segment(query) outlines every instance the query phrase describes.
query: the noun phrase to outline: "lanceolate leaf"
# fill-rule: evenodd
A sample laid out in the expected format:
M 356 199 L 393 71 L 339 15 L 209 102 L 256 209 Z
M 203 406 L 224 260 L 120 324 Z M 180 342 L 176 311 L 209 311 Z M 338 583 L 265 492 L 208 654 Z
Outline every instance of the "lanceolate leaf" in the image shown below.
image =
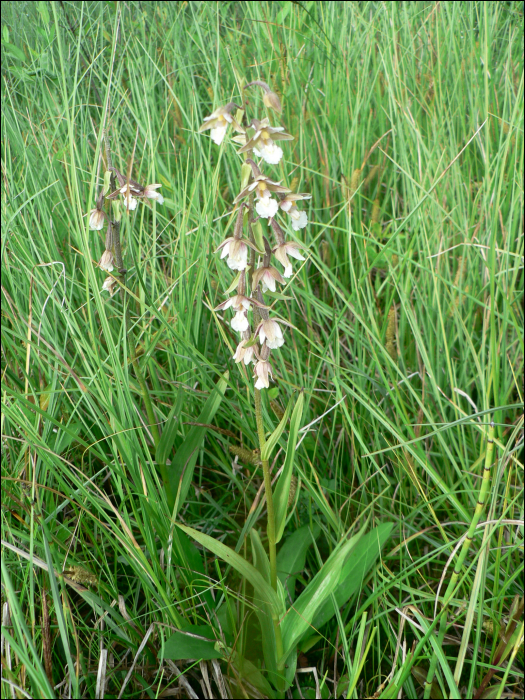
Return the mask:
M 183 505 L 192 480 L 198 453 L 206 433 L 206 427 L 194 426 L 189 432 L 184 441 L 174 456 L 168 475 L 172 493 L 177 503 L 177 513 Z M 225 373 L 215 387 L 205 404 L 203 409 L 196 422 L 209 425 L 212 421 L 224 395 L 227 385 L 228 373 Z
M 268 673 L 268 679 L 277 687 L 279 683 L 277 660 L 275 630 L 268 604 L 263 604 L 256 610 L 261 629 L 261 633 L 263 652 L 265 663 Z M 252 529 L 250 532 L 254 562 L 255 567 L 269 585 L 271 580 L 270 571 L 270 563 L 259 536 L 256 530 Z
M 304 403 L 304 394 L 301 390 L 292 414 L 286 455 L 284 467 L 275 489 L 274 498 L 276 541 L 278 543 L 282 537 L 284 530 L 286 519 L 295 452 Z
M 362 529 L 349 540 L 344 539 L 332 553 L 316 576 L 312 579 L 306 588 L 288 611 L 281 626 L 285 659 L 294 650 L 298 642 L 305 632 L 311 628 L 312 621 L 318 609 L 331 594 L 335 592 L 340 581 L 340 576 L 344 561 L 357 544 L 364 534 L 367 524 L 366 522 Z
M 280 549 L 277 555 L 277 574 L 279 579 L 286 590 L 287 600 L 295 600 L 295 592 L 296 576 L 302 572 L 305 566 L 306 554 L 308 548 L 319 534 L 320 528 L 318 524 L 314 524 L 312 531 L 309 525 L 302 526 L 288 537 Z
M 334 593 L 335 602 L 340 609 L 362 585 L 366 575 L 376 560 L 393 527 L 393 523 L 382 523 L 361 538 L 354 548 L 344 564 L 340 576 L 340 582 Z M 313 627 L 318 629 L 326 623 L 335 613 L 333 602 L 330 597 L 319 607 L 313 619 Z
M 177 523 L 178 527 L 217 556 L 230 565 L 244 577 L 247 579 L 254 589 L 254 601 L 256 605 L 264 603 L 268 604 L 273 619 L 279 618 L 280 608 L 279 599 L 271 586 L 256 568 L 232 549 L 215 539 L 199 531 L 181 524 Z

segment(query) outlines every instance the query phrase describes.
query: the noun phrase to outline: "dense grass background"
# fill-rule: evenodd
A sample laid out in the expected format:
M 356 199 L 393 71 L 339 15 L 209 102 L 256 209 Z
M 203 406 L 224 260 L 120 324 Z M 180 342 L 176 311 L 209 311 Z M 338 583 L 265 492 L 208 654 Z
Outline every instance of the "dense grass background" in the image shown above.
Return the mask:
M 7 3 L 2 16 L 2 218 L 2 348 L 3 604 L 3 626 L 11 647 L 3 649 L 3 695 L 11 697 L 96 697 L 98 669 L 106 668 L 106 697 L 117 697 L 130 670 L 123 697 L 156 697 L 179 688 L 179 670 L 201 696 L 206 667 L 181 663 L 178 671 L 161 657 L 173 625 L 208 622 L 216 609 L 244 657 L 259 665 L 257 630 L 245 598 L 250 592 L 236 574 L 201 549 L 212 594 L 194 597 L 195 550 L 177 551 L 142 401 L 123 330 L 121 300 L 100 291 L 105 275 L 95 265 L 103 250 L 103 237 L 86 225 L 102 180 L 102 129 L 107 119 L 117 167 L 142 183 L 161 182 L 165 205 L 136 210 L 123 229 L 132 316 L 143 368 L 161 429 L 174 406 L 180 445 L 220 376 L 229 368 L 229 389 L 203 444 L 181 521 L 251 555 L 242 528 L 262 481 L 256 466 L 233 468 L 229 445 L 258 446 L 247 374 L 231 361 L 235 340 L 226 319 L 211 312 L 231 282 L 231 272 L 212 253 L 227 234 L 231 204 L 239 189 L 240 158 L 230 144 L 220 148 L 195 130 L 217 105 L 240 99 L 239 82 L 263 79 L 279 93 L 284 107 L 281 122 L 296 137 L 273 173 L 300 192 L 311 192 L 308 226 L 297 239 L 308 247 L 308 259 L 286 289 L 278 312 L 296 326 L 274 356 L 276 398 L 284 408 L 294 389 L 305 389 L 304 433 L 294 464 L 301 483 L 288 533 L 309 524 L 322 530 L 296 583 L 299 588 L 312 578 L 338 541 L 370 518 L 370 526 L 393 522 L 392 535 L 361 588 L 321 630 L 313 630 L 301 648 L 300 667 L 316 668 L 322 697 L 420 697 L 432 650 L 428 626 L 435 621 L 438 584 L 450 577 L 452 551 L 467 531 L 477 500 L 489 421 L 495 421 L 496 447 L 484 526 L 478 528 L 451 609 L 451 624 L 441 654 L 433 697 L 450 695 L 448 664 L 463 697 L 473 697 L 485 678 L 492 697 L 523 694 L 523 466 L 523 309 L 523 16 L 521 3 L 237 2 L 95 3 Z M 314 674 L 298 673 L 292 696 L 316 697 Z M 265 419 L 268 431 L 278 422 L 265 397 Z M 47 573 L 69 571 L 72 585 Z M 263 105 L 255 91 L 249 98 L 255 110 Z M 264 540 L 264 511 L 257 522 Z M 83 569 L 97 576 L 90 586 Z

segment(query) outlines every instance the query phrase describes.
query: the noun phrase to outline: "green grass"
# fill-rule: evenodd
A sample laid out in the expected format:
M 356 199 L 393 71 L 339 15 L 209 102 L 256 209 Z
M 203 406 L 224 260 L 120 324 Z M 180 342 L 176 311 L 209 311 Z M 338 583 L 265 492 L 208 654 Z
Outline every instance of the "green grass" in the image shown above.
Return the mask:
M 121 297 L 100 292 L 105 274 L 95 266 L 105 247 L 102 232 L 89 231 L 86 217 L 104 180 L 102 127 L 107 119 L 116 166 L 138 181 L 161 184 L 166 203 L 132 213 L 122 228 L 129 306 L 141 366 L 161 431 L 171 435 L 168 459 L 173 462 L 219 379 L 229 370 L 226 393 L 208 430 L 197 453 L 192 483 L 176 521 L 221 541 L 252 561 L 258 539 L 243 528 L 263 480 L 260 467 L 234 462 L 228 446 L 259 447 L 248 374 L 230 359 L 236 342 L 225 313 L 213 314 L 233 276 L 213 252 L 231 230 L 229 213 L 240 186 L 240 158 L 229 143 L 219 148 L 196 129 L 217 105 L 240 100 L 239 81 L 264 80 L 279 94 L 284 107 L 280 122 L 297 139 L 283 146 L 284 160 L 267 172 L 311 195 L 308 226 L 296 239 L 308 247 L 308 258 L 275 308 L 294 325 L 283 348 L 272 355 L 277 399 L 284 409 L 296 390 L 304 389 L 303 428 L 293 468 L 301 483 L 282 542 L 307 525 L 316 537 L 293 581 L 298 595 L 348 535 L 393 523 L 390 535 L 364 579 L 319 629 L 310 628 L 300 639 L 300 666 L 316 667 L 322 697 L 421 697 L 432 656 L 438 661 L 431 697 L 475 697 L 478 687 L 496 697 L 523 694 L 523 204 L 523 11 L 521 3 L 269 3 L 8 3 L 2 17 L 2 218 L 2 343 L 3 635 L 3 695 L 11 697 L 97 697 L 97 672 L 105 671 L 105 697 L 150 697 L 179 686 L 179 673 L 202 697 L 203 664 L 164 659 L 165 641 L 185 624 L 210 625 L 234 652 L 220 670 L 238 698 L 270 694 L 251 586 L 234 569 L 182 536 L 170 514 L 138 379 L 131 363 Z M 439 629 L 443 596 L 476 508 L 491 420 L 494 424 L 494 461 L 484 511 L 451 597 L 444 645 L 431 646 Z M 300 672 L 289 691 L 295 697 L 315 697 L 315 675 Z M 279 423 L 265 395 L 263 409 L 267 432 Z M 266 548 L 265 507 L 252 522 Z M 283 465 L 287 431 L 282 437 L 274 471 Z M 219 696 L 217 677 L 207 662 L 214 695 Z M 79 566 L 97 576 L 95 585 L 83 579 Z M 262 100 L 254 90 L 248 98 L 257 109 Z

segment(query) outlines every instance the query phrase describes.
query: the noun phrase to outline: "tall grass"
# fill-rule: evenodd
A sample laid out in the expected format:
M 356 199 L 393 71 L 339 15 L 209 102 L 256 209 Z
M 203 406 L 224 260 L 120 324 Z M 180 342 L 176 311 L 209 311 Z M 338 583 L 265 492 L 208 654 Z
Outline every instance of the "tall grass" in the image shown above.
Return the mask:
M 294 468 L 299 484 L 284 540 L 305 525 L 315 541 L 292 580 L 300 592 L 350 531 L 392 523 L 391 535 L 358 588 L 327 622 L 303 635 L 292 697 L 422 697 L 429 666 L 437 661 L 431 696 L 472 697 L 490 690 L 490 698 L 523 693 L 523 394 L 523 12 L 521 3 L 182 2 L 178 3 L 7 3 L 3 17 L 2 341 L 3 633 L 3 692 L 7 697 L 157 696 L 181 684 L 182 695 L 220 693 L 224 675 L 235 697 L 270 696 L 250 587 L 234 570 L 182 537 L 168 507 L 140 389 L 130 359 L 121 298 L 100 292 L 104 276 L 95 264 L 105 247 L 102 236 L 89 230 L 86 217 L 102 184 L 103 126 L 109 127 L 116 166 L 142 183 L 161 183 L 165 204 L 131 213 L 122 228 L 128 302 L 139 356 L 161 432 L 170 434 L 169 461 L 192 432 L 202 430 L 191 487 L 176 520 L 222 541 L 252 560 L 246 517 L 265 540 L 261 468 L 234 458 L 228 447 L 259 445 L 248 395 L 251 379 L 230 360 L 236 341 L 223 314 L 212 313 L 232 280 L 212 252 L 229 233 L 231 203 L 239 191 L 239 158 L 230 144 L 218 148 L 196 130 L 215 106 L 239 98 L 240 80 L 265 80 L 280 95 L 284 107 L 281 122 L 295 137 L 275 174 L 313 196 L 303 242 L 309 253 L 283 304 L 294 327 L 279 354 L 271 397 L 284 409 L 294 390 L 304 389 L 305 403 Z M 166 640 L 187 624 L 209 625 L 223 634 L 220 644 L 233 650 L 229 663 L 166 660 Z M 494 459 L 485 510 L 450 600 L 444 645 L 435 645 L 446 585 L 477 506 L 490 423 L 494 421 Z M 210 427 L 195 426 L 206 402 L 228 369 L 227 389 Z M 267 400 L 263 417 L 268 432 L 280 421 Z

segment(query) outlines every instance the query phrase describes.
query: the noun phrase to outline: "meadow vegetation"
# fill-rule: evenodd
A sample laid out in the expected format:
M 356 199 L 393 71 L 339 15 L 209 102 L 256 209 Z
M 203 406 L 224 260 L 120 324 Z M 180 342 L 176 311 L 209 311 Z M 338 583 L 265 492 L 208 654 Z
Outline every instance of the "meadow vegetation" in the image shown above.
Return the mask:
M 2 29 L 2 697 L 258 697 L 491 698 L 523 695 L 523 9 L 521 3 L 258 2 L 3 3 Z M 258 169 L 283 187 L 280 226 L 299 258 L 279 267 L 276 292 L 268 288 L 248 331 L 241 299 L 234 321 L 226 299 L 255 290 L 280 235 L 245 189 Z M 242 148 L 251 117 L 264 118 L 295 138 L 277 141 L 284 155 L 264 161 Z M 242 127 L 221 133 L 200 128 L 223 105 Z M 253 332 L 264 327 L 270 356 L 254 344 Z M 240 250 L 238 221 L 253 244 Z M 217 250 L 230 236 L 228 265 Z M 260 369 L 240 361 L 249 349 Z

